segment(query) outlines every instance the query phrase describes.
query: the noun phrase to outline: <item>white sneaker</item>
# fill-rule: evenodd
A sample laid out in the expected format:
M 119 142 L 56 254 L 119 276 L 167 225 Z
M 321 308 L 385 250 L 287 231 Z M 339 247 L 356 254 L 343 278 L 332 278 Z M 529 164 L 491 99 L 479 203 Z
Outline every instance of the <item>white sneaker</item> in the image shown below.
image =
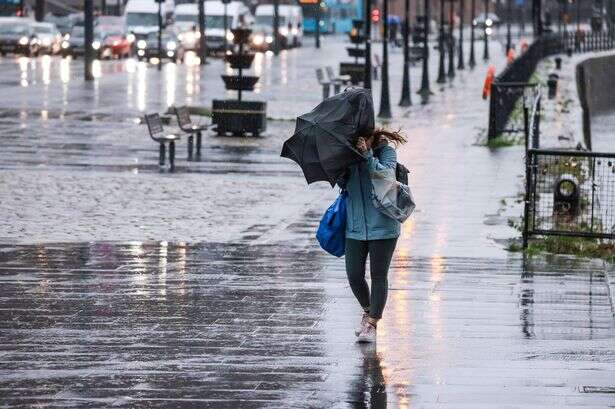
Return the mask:
M 355 329 L 354 334 L 355 332 L 355 336 L 359 336 L 359 335 L 363 330 L 364 326 L 368 323 L 369 316 L 367 312 L 364 312 L 362 315 L 361 321 L 359 326 Z
M 363 329 L 358 336 L 358 338 L 357 342 L 364 343 L 375 343 L 377 338 L 376 327 L 368 323 L 364 325 Z

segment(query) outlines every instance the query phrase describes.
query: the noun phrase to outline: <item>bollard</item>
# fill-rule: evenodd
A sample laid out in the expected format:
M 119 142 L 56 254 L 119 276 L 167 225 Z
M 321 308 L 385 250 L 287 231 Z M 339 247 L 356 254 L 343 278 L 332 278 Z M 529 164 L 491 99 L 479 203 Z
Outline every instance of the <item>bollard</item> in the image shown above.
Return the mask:
M 165 157 L 166 151 L 164 143 L 160 143 L 159 146 L 159 165 L 162 166 L 165 164 Z
M 188 159 L 186 160 L 191 161 L 193 158 L 193 137 L 191 133 L 188 137 L 187 150 L 188 148 Z
M 175 142 L 173 141 L 172 140 L 169 144 L 169 157 L 170 167 L 170 171 L 174 171 L 175 169 Z
M 495 68 L 493 65 L 489 65 L 485 79 L 482 93 L 482 97 L 483 99 L 487 99 L 491 92 L 491 87 L 494 77 L 495 72 Z
M 555 60 L 556 68 L 557 70 L 561 70 L 562 62 L 562 58 L 560 57 L 556 57 Z
M 559 176 L 554 185 L 553 202 L 553 215 L 556 217 L 562 217 L 571 218 L 577 216 L 580 208 L 580 184 L 577 178 L 571 174 L 563 174 Z
M 548 98 L 550 99 L 554 99 L 556 95 L 557 91 L 557 84 L 559 77 L 557 74 L 553 73 L 551 74 L 550 74 L 547 81 L 548 91 Z
M 571 57 L 573 52 L 572 48 L 570 46 L 568 49 L 567 47 L 566 53 L 568 57 Z
M 196 147 L 196 154 L 197 158 L 200 158 L 201 154 L 201 146 L 202 132 L 200 131 L 197 132 Z

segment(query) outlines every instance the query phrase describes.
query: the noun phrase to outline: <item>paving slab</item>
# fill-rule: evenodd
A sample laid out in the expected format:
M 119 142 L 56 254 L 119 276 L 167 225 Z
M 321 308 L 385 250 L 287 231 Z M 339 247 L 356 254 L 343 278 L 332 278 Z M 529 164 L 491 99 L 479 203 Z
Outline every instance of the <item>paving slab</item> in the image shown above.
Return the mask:
M 397 150 L 400 161 L 407 165 L 419 208 L 404 227 L 389 276 L 389 299 L 375 348 L 356 345 L 352 331 L 361 313 L 347 285 L 343 261 L 322 253 L 313 235 L 322 213 L 338 192 L 322 185 L 307 187 L 296 165 L 278 156 L 283 141 L 292 133 L 292 117 L 312 108 L 321 96 L 313 72 L 318 65 L 342 61 L 343 42 L 328 38 L 322 51 L 305 48 L 284 53 L 278 60 L 262 54 L 253 70 L 264 77 L 256 97 L 267 98 L 272 118 L 267 135 L 258 139 L 205 137 L 202 161 L 187 162 L 182 144 L 175 174 L 158 169 L 156 147 L 136 120 L 144 112 L 165 110 L 171 104 L 207 105 L 212 98 L 225 94 L 218 76 L 224 69 L 218 60 L 203 68 L 166 65 L 162 73 L 135 62 L 102 61 L 98 80 L 88 86 L 80 80 L 80 61 L 0 59 L 0 82 L 11 98 L 0 97 L 0 211 L 11 216 L 0 223 L 0 407 L 18 407 L 347 408 L 513 408 L 614 407 L 615 352 L 611 270 L 604 263 L 563 257 L 524 258 L 505 252 L 500 240 L 518 235 L 508 224 L 504 201 L 515 204 L 522 180 L 523 147 L 492 151 L 477 143 L 486 128 L 488 103 L 479 99 L 487 64 L 458 73 L 453 83 L 435 86 L 429 104 L 398 108 L 401 52 L 391 51 L 391 95 L 394 117 L 388 126 L 405 128 L 410 142 Z M 500 43 L 492 43 L 492 61 L 499 69 L 505 63 Z M 420 69 L 412 68 L 413 91 L 419 83 Z M 375 81 L 374 96 L 378 107 L 380 84 Z

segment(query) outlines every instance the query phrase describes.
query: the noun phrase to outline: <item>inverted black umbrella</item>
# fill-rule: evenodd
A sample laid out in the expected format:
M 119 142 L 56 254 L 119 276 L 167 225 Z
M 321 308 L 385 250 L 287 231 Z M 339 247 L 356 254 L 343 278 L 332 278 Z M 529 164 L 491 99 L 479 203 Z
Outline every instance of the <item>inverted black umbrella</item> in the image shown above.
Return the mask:
M 297 118 L 295 132 L 284 144 L 281 155 L 297 162 L 301 167 L 308 183 L 319 181 L 327 181 L 333 186 L 338 179 L 350 165 L 357 163 L 365 159 L 361 153 L 354 147 L 359 136 L 369 134 L 374 128 L 374 114 L 372 98 L 370 91 L 362 88 L 352 88 L 323 101 L 312 111 Z

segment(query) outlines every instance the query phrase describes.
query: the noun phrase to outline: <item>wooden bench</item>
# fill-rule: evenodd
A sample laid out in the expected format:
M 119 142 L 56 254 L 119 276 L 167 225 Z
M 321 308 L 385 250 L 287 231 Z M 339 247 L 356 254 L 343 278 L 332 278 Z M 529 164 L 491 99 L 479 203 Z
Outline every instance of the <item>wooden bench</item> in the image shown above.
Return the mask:
M 329 66 L 325 66 L 325 71 L 330 82 L 334 87 L 334 94 L 340 93 L 341 87 L 342 85 L 346 86 L 351 84 L 351 77 L 348 75 L 343 75 L 337 76 L 335 75 L 333 67 Z
M 165 134 L 164 131 L 161 119 L 158 113 L 145 115 L 145 121 L 148 127 L 150 137 L 155 141 L 159 143 L 159 165 L 164 167 L 165 161 L 166 144 L 169 144 L 169 162 L 171 171 L 175 170 L 175 141 L 180 139 L 179 135 L 169 134 Z
M 172 108 L 175 113 L 179 127 L 182 131 L 188 135 L 188 159 L 189 161 L 193 159 L 193 153 L 194 137 L 196 134 L 196 157 L 200 159 L 201 153 L 202 131 L 207 130 L 209 125 L 194 124 L 191 119 L 188 108 L 185 106 L 180 107 L 174 107 Z

